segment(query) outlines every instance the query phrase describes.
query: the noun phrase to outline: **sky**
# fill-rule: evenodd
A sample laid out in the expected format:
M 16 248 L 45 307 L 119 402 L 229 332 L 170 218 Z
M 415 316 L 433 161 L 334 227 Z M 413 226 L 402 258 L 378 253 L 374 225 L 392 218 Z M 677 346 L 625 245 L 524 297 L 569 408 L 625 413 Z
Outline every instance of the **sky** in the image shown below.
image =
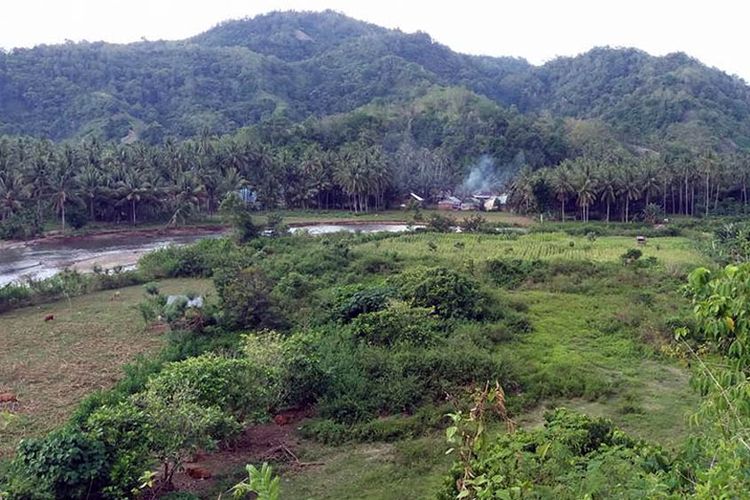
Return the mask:
M 0 47 L 7 49 L 62 42 L 66 40 L 108 41 L 121 43 L 141 40 L 180 39 L 205 31 L 223 20 L 247 17 L 276 10 L 317 10 L 332 9 L 362 20 L 408 32 L 424 31 L 440 42 L 459 52 L 498 56 L 521 56 L 536 65 L 558 56 L 576 55 L 596 46 L 637 47 L 657 56 L 681 50 L 705 63 L 750 81 L 750 59 L 746 51 L 750 44 L 750 30 L 747 25 L 750 3 L 742 0 L 598 0 L 460 0 L 411 1 L 407 0 L 140 0 L 5 0 L 0 18 Z

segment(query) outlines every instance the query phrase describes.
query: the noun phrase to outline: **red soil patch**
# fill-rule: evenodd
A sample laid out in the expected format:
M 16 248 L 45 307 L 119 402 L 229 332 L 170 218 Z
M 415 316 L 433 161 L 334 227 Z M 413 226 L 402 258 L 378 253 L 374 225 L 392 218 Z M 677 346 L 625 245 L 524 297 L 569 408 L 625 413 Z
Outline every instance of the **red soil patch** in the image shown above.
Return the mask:
M 255 425 L 247 428 L 231 442 L 225 443 L 215 452 L 197 454 L 191 463 L 185 465 L 185 470 L 175 474 L 173 481 L 177 491 L 188 491 L 200 496 L 210 494 L 215 487 L 216 482 L 233 476 L 247 464 L 259 465 L 263 462 L 283 462 L 292 467 L 310 465 L 299 462 L 296 456 L 299 440 L 297 433 L 298 424 L 310 415 L 310 409 L 295 409 L 280 412 L 274 416 L 274 421 L 266 424 Z

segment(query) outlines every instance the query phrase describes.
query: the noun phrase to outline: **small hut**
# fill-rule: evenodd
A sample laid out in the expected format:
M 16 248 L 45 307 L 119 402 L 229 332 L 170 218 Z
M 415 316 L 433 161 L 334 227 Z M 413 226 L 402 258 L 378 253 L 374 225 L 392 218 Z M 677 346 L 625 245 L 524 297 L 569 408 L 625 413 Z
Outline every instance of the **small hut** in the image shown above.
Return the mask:
M 438 202 L 438 209 L 443 210 L 460 210 L 462 203 L 460 199 L 454 196 L 448 196 Z

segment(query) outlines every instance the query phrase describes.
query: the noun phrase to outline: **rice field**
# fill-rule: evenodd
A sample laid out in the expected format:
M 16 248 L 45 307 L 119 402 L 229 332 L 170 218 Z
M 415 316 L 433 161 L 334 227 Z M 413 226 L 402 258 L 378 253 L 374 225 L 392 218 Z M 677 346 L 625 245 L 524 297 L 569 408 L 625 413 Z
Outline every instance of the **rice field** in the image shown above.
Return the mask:
M 584 237 L 576 237 L 560 233 L 501 234 L 497 235 L 475 234 L 451 234 L 422 233 L 403 235 L 399 237 L 364 244 L 360 247 L 376 253 L 394 253 L 409 258 L 432 258 L 459 263 L 469 259 L 494 259 L 498 258 L 532 260 L 582 260 L 600 262 L 616 262 L 628 249 L 638 248 L 644 253 L 642 258 L 655 257 L 660 264 L 674 266 L 694 266 L 706 264 L 707 260 L 698 250 L 692 241 L 684 237 L 669 237 L 649 238 L 645 245 L 637 245 L 635 238 L 622 236 L 603 236 L 592 241 Z

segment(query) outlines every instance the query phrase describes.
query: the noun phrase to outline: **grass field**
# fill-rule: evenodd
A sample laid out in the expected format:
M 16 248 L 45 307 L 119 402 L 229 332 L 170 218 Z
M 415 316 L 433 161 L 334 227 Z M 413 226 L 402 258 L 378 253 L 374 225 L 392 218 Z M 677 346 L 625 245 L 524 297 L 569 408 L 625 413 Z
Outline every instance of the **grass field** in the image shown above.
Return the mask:
M 361 222 L 396 222 L 407 223 L 414 222 L 414 212 L 406 210 L 389 210 L 378 212 L 356 214 L 352 212 L 343 210 L 313 211 L 299 211 L 277 211 L 273 213 L 282 216 L 284 224 L 326 223 Z M 489 222 L 521 226 L 528 226 L 533 224 L 534 220 L 525 216 L 504 212 L 481 212 L 482 217 Z M 459 212 L 431 210 L 422 210 L 422 219 L 426 222 L 433 213 L 451 217 L 459 221 L 464 218 L 476 214 L 476 212 Z M 264 222 L 268 214 L 264 212 L 258 212 L 258 218 Z
M 432 261 L 437 259 L 454 264 L 459 264 L 469 259 L 480 260 L 496 258 L 536 260 L 568 260 L 602 262 L 615 262 L 629 249 L 637 247 L 643 252 L 643 258 L 656 257 L 661 264 L 694 266 L 706 263 L 706 258 L 700 253 L 689 239 L 682 237 L 662 237 L 649 239 L 646 245 L 638 246 L 634 238 L 619 236 L 607 236 L 591 241 L 584 237 L 576 237 L 561 233 L 544 233 L 491 235 L 479 234 L 475 235 L 425 233 L 403 235 L 397 238 L 369 243 L 361 247 L 375 252 L 390 253 L 395 252 L 400 256 L 407 258 L 423 258 Z
M 536 291 L 521 291 L 513 294 L 514 298 L 528 305 L 533 330 L 512 340 L 506 347 L 528 362 L 526 366 L 529 377 L 539 384 L 555 385 L 563 381 L 573 387 L 583 384 L 590 397 L 547 400 L 536 409 L 520 416 L 519 423 L 529 425 L 541 424 L 543 409 L 564 405 L 592 415 L 610 417 L 617 425 L 636 436 L 670 446 L 678 443 L 689 432 L 686 416 L 697 407 L 700 398 L 689 386 L 690 371 L 681 364 L 658 356 L 654 346 L 643 340 L 654 330 L 659 329 L 662 318 L 675 313 L 678 307 L 670 301 L 675 297 L 657 297 L 651 306 L 635 303 L 629 294 L 593 295 Z
M 8 391 L 18 394 L 19 404 L 18 414 L 4 430 L 0 429 L 0 458 L 8 455 L 22 437 L 41 434 L 63 423 L 81 399 L 95 390 L 110 387 L 123 375 L 121 367 L 139 355 L 155 351 L 163 345 L 163 336 L 145 331 L 143 320 L 134 306 L 142 299 L 144 292 L 141 286 L 122 288 L 118 299 L 110 301 L 113 291 L 104 291 L 41 306 L 21 309 L 0 315 L 0 393 Z M 168 294 L 193 290 L 199 293 L 208 293 L 212 286 L 209 280 L 173 279 L 160 282 L 162 290 Z M 54 321 L 45 322 L 44 318 L 52 313 Z
M 418 233 L 355 244 L 352 251 L 391 260 L 396 255 L 405 268 L 421 264 L 467 269 L 487 285 L 480 262 L 494 257 L 579 263 L 528 280 L 513 290 L 496 288 L 489 291 L 500 300 L 520 305 L 532 327 L 487 345 L 498 356 L 511 356 L 517 364 L 522 386 L 537 391 L 514 417 L 523 427 L 541 426 L 544 409 L 563 405 L 592 415 L 605 416 L 633 435 L 673 448 L 689 433 L 686 417 L 700 400 L 689 386 L 690 371 L 679 362 L 659 354 L 659 345 L 671 335 L 665 319 L 689 313 L 687 301 L 678 293 L 686 271 L 709 260 L 685 237 L 650 238 L 647 245 L 639 247 L 646 257 L 656 257 L 658 266 L 620 266 L 620 255 L 637 245 L 633 238 L 610 236 L 590 240 L 561 233 L 539 233 L 506 235 Z M 36 308 L 22 309 L 0 316 L 3 349 L 0 353 L 0 391 L 16 392 L 21 400 L 20 417 L 0 434 L 0 458 L 7 456 L 21 437 L 40 434 L 61 424 L 80 400 L 93 390 L 111 386 L 122 374 L 121 366 L 141 353 L 155 352 L 164 342 L 162 337 L 145 331 L 140 315 L 133 307 L 143 296 L 143 287 L 122 288 L 120 300 L 110 302 L 111 292 L 102 292 Z M 443 453 L 447 447 L 441 431 L 418 439 L 330 446 L 301 439 L 297 451 L 301 460 L 323 464 L 294 470 L 274 463 L 282 477 L 282 498 L 317 499 L 358 498 L 366 499 L 433 498 L 452 460 Z M 212 288 L 209 280 L 166 280 L 161 283 L 164 293 L 193 290 L 203 293 Z M 467 324 L 461 327 L 481 337 L 492 338 L 493 322 Z M 43 317 L 54 313 L 55 320 L 45 324 Z M 230 486 L 222 483 L 216 494 Z M 286 222 L 295 221 L 291 213 Z
M 542 425 L 544 410 L 563 406 L 592 415 L 610 418 L 620 427 L 635 436 L 656 442 L 667 448 L 674 448 L 690 432 L 686 416 L 697 407 L 700 398 L 689 386 L 690 372 L 685 366 L 657 355 L 652 346 L 643 343 L 642 334 L 653 328 L 661 316 L 676 308 L 668 296 L 645 311 L 631 301 L 627 293 L 605 297 L 531 290 L 511 292 L 512 299 L 527 304 L 533 330 L 498 346 L 498 350 L 510 350 L 526 366 L 526 375 L 537 384 L 586 384 L 590 397 L 545 399 L 537 406 L 514 417 L 521 427 L 531 428 Z M 443 453 L 448 447 L 441 431 L 423 438 L 386 443 L 368 443 L 334 447 L 302 441 L 300 455 L 304 461 L 320 462 L 324 465 L 297 470 L 281 469 L 283 498 L 326 500 L 345 498 L 388 500 L 393 498 L 432 499 L 452 461 Z M 608 327 L 612 322 L 626 320 L 626 325 L 613 331 Z M 504 432 L 504 426 L 498 424 L 491 426 L 491 432 Z M 637 324 L 628 319 L 640 315 Z M 602 321 L 590 321 L 595 314 Z

